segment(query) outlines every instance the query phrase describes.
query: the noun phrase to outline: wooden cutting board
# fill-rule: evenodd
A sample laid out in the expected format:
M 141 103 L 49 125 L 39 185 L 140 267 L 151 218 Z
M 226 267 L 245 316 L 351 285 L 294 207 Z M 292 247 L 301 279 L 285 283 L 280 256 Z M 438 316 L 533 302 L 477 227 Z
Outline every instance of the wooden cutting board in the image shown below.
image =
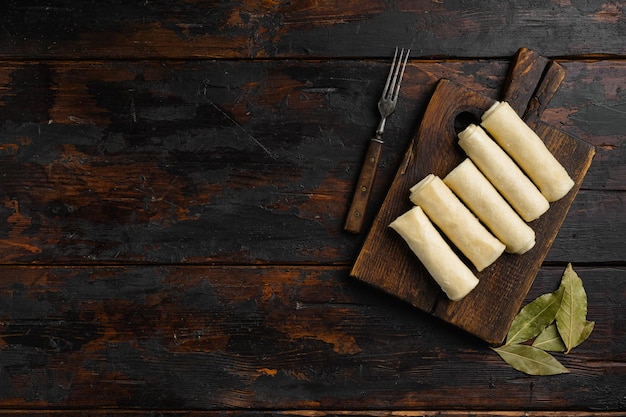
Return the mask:
M 564 198 L 554 203 L 543 216 L 529 224 L 536 232 L 536 246 L 524 255 L 503 254 L 494 264 L 479 273 L 467 262 L 481 282 L 465 299 L 453 303 L 448 299 L 399 235 L 387 226 L 414 205 L 409 200 L 409 188 L 430 173 L 443 177 L 467 157 L 457 143 L 455 123 L 469 115 L 476 119 L 493 104 L 494 100 L 448 80 L 440 80 L 426 110 L 419 128 L 411 142 L 387 195 L 375 219 L 351 272 L 351 276 L 409 303 L 494 345 L 502 342 L 559 230 L 587 172 L 595 152 L 592 146 L 540 121 L 539 116 L 558 88 L 565 75 L 564 68 L 528 49 L 521 49 L 512 64 L 502 97 L 517 111 L 538 134 L 575 181 L 575 186 Z

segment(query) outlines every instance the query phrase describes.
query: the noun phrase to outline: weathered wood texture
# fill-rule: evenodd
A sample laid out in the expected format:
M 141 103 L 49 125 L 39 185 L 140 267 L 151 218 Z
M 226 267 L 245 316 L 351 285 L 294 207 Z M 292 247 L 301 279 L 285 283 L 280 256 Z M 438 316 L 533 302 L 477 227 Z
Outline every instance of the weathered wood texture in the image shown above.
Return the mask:
M 625 305 L 626 163 L 624 127 L 626 63 L 624 4 L 618 1 L 311 1 L 166 1 L 6 0 L 0 2 L 0 415 L 238 416 L 451 416 L 588 416 L 599 410 L 616 417 L 626 409 Z M 555 289 L 566 262 L 574 261 L 589 295 L 589 318 L 598 323 L 590 339 L 561 360 L 573 373 L 549 378 L 526 377 L 503 363 L 484 342 L 347 277 L 364 238 L 341 231 L 367 142 L 377 126 L 376 105 L 395 45 L 413 48 L 398 108 L 389 122 L 372 204 L 379 207 L 437 82 L 443 76 L 491 97 L 499 96 L 513 53 L 525 46 L 562 63 L 568 74 L 540 120 L 596 146 L 596 158 L 527 299 Z
M 124 409 L 250 409 L 388 410 L 431 409 L 516 410 L 623 410 L 626 406 L 626 352 L 625 268 L 576 268 L 586 287 L 589 299 L 589 318 L 597 323 L 591 338 L 567 355 L 557 356 L 573 373 L 547 378 L 528 377 L 510 368 L 482 342 L 412 308 L 348 279 L 346 267 L 132 267 L 101 268 L 3 267 L 0 294 L 2 333 L 0 339 L 0 409 L 92 409 L 101 407 Z M 563 268 L 542 268 L 529 295 L 529 299 L 557 288 Z
M 342 57 L 385 56 L 394 45 L 413 48 L 413 56 L 500 57 L 513 55 L 520 46 L 528 47 L 548 56 L 595 55 L 626 55 L 626 19 L 623 2 L 610 0 L 584 1 L 433 1 L 429 0 L 369 1 L 249 1 L 152 1 L 130 2 L 82 0 L 36 1 L 4 0 L 0 19 L 1 34 L 0 55 L 7 57 L 27 56 L 33 58 L 194 58 L 323 57 Z
M 19 412 L 20 416 L 28 417 L 33 416 L 55 416 L 61 414 L 68 417 L 83 416 L 87 414 L 102 417 L 114 416 L 121 417 L 144 417 L 148 416 L 171 417 L 272 417 L 336 417 L 340 416 L 361 417 L 387 417 L 391 415 L 401 417 L 531 417 L 614 417 L 618 414 L 608 411 L 601 412 L 593 411 L 553 411 L 549 412 L 541 411 L 482 411 L 478 413 L 472 411 L 450 410 L 403 410 L 391 412 L 383 410 L 312 410 L 308 409 L 300 410 L 273 410 L 269 411 L 257 410 L 183 411 L 153 410 L 148 411 L 132 410 L 104 410 L 91 410 L 87 413 L 75 410 L 63 410 L 62 412 L 29 410 L 28 412 Z M 14 414 L 9 411 L 9 415 Z
M 376 61 L 283 61 L 260 61 L 4 62 L 0 74 L 0 193 L 0 262 L 56 264 L 149 262 L 154 263 L 353 263 L 363 238 L 342 232 L 343 222 L 366 146 L 377 124 L 376 104 L 389 64 Z M 596 146 L 597 154 L 547 261 L 556 262 L 624 262 L 623 237 L 626 233 L 625 202 L 626 179 L 624 126 L 626 62 L 625 61 L 562 61 L 568 75 L 543 116 L 543 121 Z M 388 123 L 384 148 L 366 227 L 377 212 L 438 79 L 445 77 L 494 98 L 498 96 L 510 62 L 497 61 L 417 61 L 408 66 L 398 108 Z

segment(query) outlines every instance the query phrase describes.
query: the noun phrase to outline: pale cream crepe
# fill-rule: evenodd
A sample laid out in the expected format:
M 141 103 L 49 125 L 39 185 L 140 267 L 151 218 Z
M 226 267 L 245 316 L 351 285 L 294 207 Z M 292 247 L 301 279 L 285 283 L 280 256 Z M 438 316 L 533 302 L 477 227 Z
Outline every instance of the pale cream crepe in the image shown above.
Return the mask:
M 443 181 L 487 227 L 499 240 L 505 244 L 507 253 L 523 254 L 532 248 L 535 244 L 535 234 L 533 230 L 511 207 L 488 180 L 469 159 L 465 159 L 446 176 Z
M 492 264 L 505 251 L 505 245 L 492 235 L 442 181 L 437 175 L 429 174 L 410 189 L 410 199 L 415 205 L 420 206 L 429 218 L 474 265 L 480 271 Z
M 547 148 L 541 139 L 518 115 L 507 102 L 498 102 L 483 114 L 481 124 L 495 140 L 517 163 L 530 178 L 549 202 L 554 202 L 565 196 L 574 187 L 574 182 L 564 168 Z
M 485 176 L 525 221 L 529 222 L 538 218 L 549 209 L 549 203 L 539 190 L 497 143 L 493 141 L 480 126 L 472 124 L 459 133 L 459 144 L 468 156 Z
M 436 229 L 420 207 L 416 206 L 394 220 L 389 226 L 397 232 L 405 241 L 431 275 L 442 289 L 449 299 L 456 301 L 464 297 L 475 288 L 479 281 L 476 277 L 454 252 Z

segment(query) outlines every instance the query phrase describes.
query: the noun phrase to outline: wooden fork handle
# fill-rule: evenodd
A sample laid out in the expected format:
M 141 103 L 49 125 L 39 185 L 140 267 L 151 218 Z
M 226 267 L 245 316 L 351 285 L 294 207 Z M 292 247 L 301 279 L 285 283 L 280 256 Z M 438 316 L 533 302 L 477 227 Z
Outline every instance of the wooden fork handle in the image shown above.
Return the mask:
M 344 226 L 344 230 L 355 234 L 360 233 L 365 217 L 366 210 L 368 205 L 382 150 L 382 142 L 374 137 L 369 144 L 365 160 L 361 169 L 357 184 Z

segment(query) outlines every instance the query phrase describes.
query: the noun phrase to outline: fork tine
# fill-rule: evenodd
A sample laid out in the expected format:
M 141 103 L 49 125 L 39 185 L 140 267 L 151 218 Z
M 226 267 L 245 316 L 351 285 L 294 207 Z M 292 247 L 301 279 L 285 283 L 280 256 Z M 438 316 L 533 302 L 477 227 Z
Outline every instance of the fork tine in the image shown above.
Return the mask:
M 391 68 L 390 67 L 389 73 L 383 90 L 382 97 L 386 97 L 389 91 L 389 89 L 394 71 L 394 67 L 396 66 L 396 60 L 398 52 L 398 48 L 396 47 L 394 54 L 394 55 Z
M 405 49 L 401 49 L 399 57 L 396 61 L 396 54 L 394 54 L 394 59 L 390 71 L 390 77 L 393 72 L 393 76 L 391 82 L 390 89 L 385 92 L 385 98 L 391 100 L 394 93 L 401 61 Z M 397 52 L 397 47 L 396 50 Z
M 396 75 L 394 75 L 394 85 L 391 97 L 391 100 L 395 102 L 397 99 L 399 92 L 401 83 L 408 59 L 409 53 L 410 53 L 410 49 L 407 50 L 403 60 L 402 52 L 404 52 L 404 49 L 402 49 L 399 60 L 398 66 L 396 69 Z M 396 82 L 396 77 L 398 73 L 400 63 L 402 63 L 402 67 Z

